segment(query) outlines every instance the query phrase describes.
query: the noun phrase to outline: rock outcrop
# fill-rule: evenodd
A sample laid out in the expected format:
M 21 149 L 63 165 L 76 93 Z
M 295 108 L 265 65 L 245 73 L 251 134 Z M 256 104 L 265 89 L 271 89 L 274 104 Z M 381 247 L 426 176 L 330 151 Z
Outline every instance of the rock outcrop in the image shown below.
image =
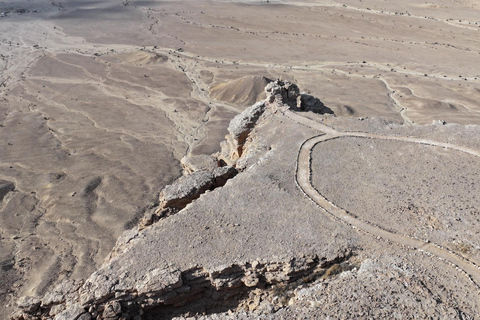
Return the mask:
M 217 187 L 223 186 L 228 179 L 233 177 L 236 173 L 236 169 L 229 166 L 215 168 L 213 171 L 200 170 L 179 179 L 172 184 L 165 187 L 160 195 L 160 207 L 164 208 L 168 207 L 177 209 L 179 210 L 183 208 L 189 203 L 195 200 L 202 194 L 208 190 L 212 190 Z
M 353 268 L 347 261 L 350 255 L 347 251 L 346 255 L 337 258 L 333 261 L 326 261 L 316 256 L 295 257 L 285 262 L 252 261 L 247 263 L 221 266 L 213 270 L 207 270 L 199 266 L 187 270 L 169 269 L 154 269 L 144 274 L 142 282 L 132 283 L 129 288 L 94 274 L 80 289 L 78 283 L 68 282 L 56 288 L 42 299 L 34 298 L 26 298 L 19 302 L 19 307 L 25 312 L 17 319 L 48 319 L 53 316 L 56 320 L 89 319 L 118 320 L 123 319 L 162 319 L 173 314 L 181 315 L 189 311 L 200 311 L 206 308 L 222 310 L 237 306 L 240 300 L 244 300 L 245 308 L 253 309 L 252 303 L 259 304 L 255 296 L 261 294 L 263 300 L 267 300 L 278 307 L 285 306 L 288 300 L 279 300 L 286 285 L 299 281 L 303 284 Z M 65 301 L 78 301 L 65 308 Z M 255 289 L 265 289 L 267 286 L 269 290 L 254 292 Z
M 233 118 L 228 128 L 228 134 L 225 141 L 221 143 L 221 152 L 216 156 L 221 160 L 225 161 L 228 165 L 235 166 L 237 161 L 245 151 L 245 144 L 250 133 L 266 110 L 272 113 L 288 109 L 299 111 L 310 111 L 318 113 L 333 113 L 330 109 L 323 104 L 320 100 L 306 94 L 301 94 L 298 86 L 288 81 L 278 80 L 268 83 L 265 89 L 266 99 L 258 102 Z
M 302 250 L 297 255 L 298 241 L 290 242 L 290 235 L 311 228 L 311 223 L 299 222 L 302 226 L 296 226 L 289 218 L 283 222 L 293 229 L 281 236 L 283 243 L 279 255 L 271 256 L 270 249 L 260 250 L 262 254 L 254 253 L 253 249 L 262 247 L 266 240 L 279 235 L 276 226 L 266 230 L 254 219 L 264 219 L 266 214 L 261 193 L 252 189 L 259 186 L 251 181 L 256 174 L 252 173 L 240 185 L 249 184 L 246 189 L 235 187 L 215 201 L 214 197 L 232 185 L 225 183 L 237 174 L 237 160 L 243 161 L 249 147 L 258 138 L 251 136 L 266 112 L 272 114 L 286 108 L 295 108 L 300 100 L 298 87 L 288 82 L 276 81 L 267 86 L 267 99 L 247 109 L 232 120 L 228 129 L 227 141 L 222 145 L 222 152 L 216 155 L 187 157 L 182 160 L 185 175 L 161 191 L 157 210 L 146 215 L 137 228 L 126 231 L 102 266 L 84 282 L 66 282 L 43 297 L 30 297 L 19 301 L 20 313 L 16 319 L 80 319 L 84 320 L 93 319 L 115 320 L 124 319 L 156 319 L 178 315 L 202 313 L 206 310 L 220 312 L 241 307 L 252 311 L 260 300 L 277 298 L 273 304 L 283 307 L 288 300 L 278 301 L 277 290 L 283 290 L 287 286 L 311 282 L 329 273 L 332 266 L 347 263 L 352 254 L 351 248 L 336 241 L 334 247 L 319 253 L 306 248 L 306 243 L 301 245 Z M 262 198 L 253 208 L 244 208 L 244 200 L 226 205 L 229 200 L 237 201 L 245 190 Z M 232 254 L 250 238 L 256 239 L 252 249 L 247 250 L 252 257 L 235 258 Z M 217 228 L 225 216 L 234 220 L 246 215 L 242 226 L 238 223 L 225 223 L 208 241 L 204 238 L 211 228 Z M 274 198 L 284 197 L 285 187 L 275 187 L 267 192 Z M 289 160 L 296 157 L 297 140 L 288 141 L 296 147 L 287 147 Z M 197 253 L 194 246 L 198 237 L 201 250 L 214 250 L 209 254 Z M 253 161 L 270 149 L 260 147 L 261 152 L 251 152 Z M 296 209 L 296 202 L 291 200 L 285 209 L 289 213 Z M 173 232 L 175 240 L 163 240 L 164 232 Z M 231 251 L 229 255 L 219 255 L 218 251 L 222 246 Z M 312 233 L 312 238 L 325 239 L 317 231 L 318 225 Z M 315 215 L 316 207 L 307 202 L 310 214 Z M 188 219 L 187 226 L 173 220 Z M 281 160 L 282 166 L 290 168 L 290 162 Z M 296 186 L 290 180 L 292 192 L 298 193 Z M 288 169 L 284 168 L 279 172 L 290 177 Z M 208 195 L 201 195 L 222 186 L 226 186 Z M 298 131 L 302 141 L 309 134 Z M 278 124 L 268 125 L 275 130 L 282 129 Z M 189 220 L 201 215 L 199 222 L 193 222 Z M 190 243 L 188 250 L 179 248 Z M 177 253 L 173 243 L 180 245 Z M 271 177 L 274 173 L 265 173 L 265 177 Z M 267 224 L 279 222 L 271 219 Z M 275 175 L 279 167 L 275 165 Z M 182 231 L 187 238 L 182 239 Z
M 241 145 L 240 157 L 227 166 L 217 156 L 213 162 L 209 158 L 185 160 L 184 163 L 201 163 L 189 166 L 185 176 L 164 189 L 159 200 L 157 223 L 124 231 L 107 261 L 83 283 L 66 283 L 44 296 L 25 298 L 19 301 L 21 312 L 16 319 L 33 320 L 57 319 L 98 320 L 186 319 L 260 319 L 384 318 L 393 317 L 407 319 L 423 316 L 432 318 L 469 319 L 478 315 L 477 284 L 449 263 L 426 254 L 426 246 L 415 248 L 386 240 L 369 232 L 357 232 L 357 227 L 332 214 L 324 203 L 306 196 L 304 181 L 315 181 L 315 172 L 323 169 L 326 162 L 337 162 L 344 152 L 357 154 L 357 148 L 333 148 L 339 153 L 326 153 L 322 163 L 313 166 L 304 161 L 318 156 L 310 150 L 302 154 L 302 147 L 327 132 L 338 131 L 324 125 L 322 115 L 317 122 L 284 109 L 297 107 L 302 98 L 294 86 L 277 83 L 270 86 L 272 94 L 256 114 L 251 108 L 234 120 L 228 133 L 237 148 Z M 412 128 L 386 127 L 378 121 L 382 133 L 400 132 L 412 134 Z M 417 137 L 429 138 L 431 128 L 417 129 Z M 476 128 L 459 140 L 468 142 L 479 133 Z M 304 108 L 319 106 L 317 101 L 308 99 Z M 376 123 L 365 119 L 356 124 L 367 127 Z M 443 131 L 443 140 L 450 141 L 450 131 Z M 333 183 L 344 184 L 346 179 L 329 179 Z M 227 180 L 238 168 L 239 172 L 234 179 Z M 320 171 L 323 175 L 336 171 Z M 357 217 L 348 216 L 350 223 Z
M 208 171 L 212 171 L 217 167 L 221 166 L 217 158 L 213 156 L 209 155 L 189 155 L 181 158 L 181 162 L 184 172 L 184 176 L 200 170 Z
M 246 109 L 241 113 L 233 118 L 228 128 L 229 133 L 226 137 L 226 141 L 221 142 L 221 151 L 218 156 L 221 159 L 229 165 L 235 166 L 236 162 L 242 155 L 247 137 L 259 119 L 266 109 L 266 105 L 265 101 L 261 101 Z
M 160 192 L 159 201 L 159 207 L 153 212 L 147 213 L 143 219 L 139 222 L 139 228 L 142 229 L 161 219 L 176 213 L 206 192 L 211 191 L 218 187 L 222 187 L 227 181 L 235 176 L 239 172 L 233 167 L 227 165 L 222 167 L 216 167 L 210 171 L 204 170 L 199 170 L 183 176 L 170 185 L 168 185 Z
M 279 108 L 286 107 L 292 109 L 300 109 L 301 107 L 300 92 L 298 86 L 288 81 L 277 80 L 270 83 L 265 87 L 265 89 L 267 96 L 266 101 L 271 107 L 275 112 Z
M 254 104 L 233 118 L 228 127 L 229 133 L 221 144 L 221 151 L 213 155 L 189 155 L 182 158 L 181 162 L 184 169 L 184 175 L 172 184 L 165 187 L 160 193 L 159 208 L 153 212 L 148 213 L 139 223 L 141 229 L 159 220 L 177 212 L 196 199 L 205 192 L 224 185 L 226 181 L 237 174 L 236 164 L 238 159 L 242 157 L 248 137 L 265 111 L 275 112 L 283 108 L 297 109 L 301 106 L 302 102 L 298 87 L 294 84 L 287 81 L 276 80 L 268 83 L 264 90 L 267 98 Z M 319 103 L 318 99 L 310 103 L 309 107 Z

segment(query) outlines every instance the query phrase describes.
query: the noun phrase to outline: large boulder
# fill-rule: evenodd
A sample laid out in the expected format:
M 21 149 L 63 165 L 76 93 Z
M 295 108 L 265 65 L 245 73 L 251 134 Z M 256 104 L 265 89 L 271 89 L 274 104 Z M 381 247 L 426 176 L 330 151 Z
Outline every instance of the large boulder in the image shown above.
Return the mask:
M 190 174 L 194 172 L 203 170 L 206 171 L 212 171 L 219 166 L 218 161 L 216 158 L 210 155 L 189 155 L 181 158 L 181 163 L 185 174 Z
M 272 108 L 277 108 L 287 106 L 292 109 L 296 109 L 300 108 L 300 92 L 298 86 L 288 81 L 277 80 L 270 83 L 265 87 L 265 91 L 267 96 L 267 102 L 272 105 Z

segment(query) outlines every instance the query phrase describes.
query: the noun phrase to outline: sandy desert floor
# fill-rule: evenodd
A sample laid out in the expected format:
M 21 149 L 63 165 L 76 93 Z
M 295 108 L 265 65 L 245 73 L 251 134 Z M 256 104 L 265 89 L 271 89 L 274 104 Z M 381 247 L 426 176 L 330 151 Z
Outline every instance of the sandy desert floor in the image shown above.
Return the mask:
M 387 2 L 378 0 L 308 1 L 138 1 L 20 0 L 0 2 L 0 261 L 0 305 L 5 306 L 5 317 L 19 295 L 39 295 L 64 279 L 84 279 L 99 267 L 123 231 L 134 226 L 140 217 L 157 204 L 159 191 L 181 174 L 180 158 L 188 154 L 210 154 L 218 150 L 231 118 L 262 96 L 266 80 L 280 78 L 294 81 L 303 90 L 318 98 L 337 115 L 357 118 L 378 117 L 394 123 L 429 124 L 436 120 L 464 125 L 480 124 L 480 7 L 476 1 Z M 479 222 L 470 218 L 479 201 L 469 186 L 478 180 L 475 165 L 465 168 L 465 163 L 477 165 L 478 159 L 463 155 L 450 160 L 448 156 L 441 157 L 436 181 L 445 191 L 402 208 L 388 207 L 388 197 L 414 197 L 431 188 L 413 173 L 405 177 L 405 189 L 382 194 L 381 201 L 358 207 L 354 194 L 331 189 L 317 175 L 314 182 L 324 186 L 326 197 L 344 195 L 336 200 L 347 210 L 373 212 L 380 206 L 414 215 L 430 226 L 428 230 L 396 230 L 414 236 L 445 241 L 444 246 L 469 252 L 478 245 L 470 234 L 461 232 L 462 224 Z M 339 148 L 374 149 L 362 162 L 379 162 L 379 154 L 392 147 L 390 143 L 346 138 L 331 145 L 327 142 L 313 150 L 319 162 Z M 401 161 L 416 162 L 418 154 L 443 154 L 436 147 L 404 145 L 396 141 L 396 148 L 410 154 Z M 451 199 L 442 199 L 440 195 L 457 190 L 459 184 L 467 198 L 458 210 L 466 216 L 445 216 L 454 204 Z M 406 163 L 386 162 L 376 169 L 390 171 Z M 378 172 L 358 169 L 364 182 L 374 178 Z M 461 172 L 463 180 L 453 183 L 453 172 Z M 456 231 L 448 237 L 444 235 L 446 227 Z M 380 225 L 389 222 L 373 215 Z M 383 186 L 392 188 L 392 181 L 384 181 Z M 341 163 L 330 163 L 332 172 Z M 443 214 L 430 215 L 432 209 Z M 382 190 L 371 190 L 376 196 Z M 393 151 L 390 158 L 398 159 Z

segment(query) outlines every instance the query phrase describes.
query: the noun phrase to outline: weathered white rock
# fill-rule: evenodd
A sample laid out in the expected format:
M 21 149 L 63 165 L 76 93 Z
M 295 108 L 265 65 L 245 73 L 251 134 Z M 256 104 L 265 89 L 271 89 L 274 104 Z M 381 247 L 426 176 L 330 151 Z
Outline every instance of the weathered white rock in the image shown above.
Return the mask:
M 164 208 L 168 207 L 179 208 L 183 208 L 184 206 L 200 196 L 200 195 L 213 186 L 214 176 L 212 172 L 201 170 L 203 171 L 198 171 L 186 176 L 184 176 L 177 180 L 173 184 L 165 186 L 160 195 L 160 207 Z
M 20 298 L 17 302 L 17 306 L 21 309 L 26 312 L 31 312 L 36 311 L 39 307 L 41 303 L 41 299 L 37 297 L 33 297 L 25 296 Z
M 58 304 L 66 300 L 69 295 L 76 294 L 76 292 L 83 283 L 71 280 L 68 280 L 63 282 L 58 285 L 50 292 L 45 295 L 42 300 L 42 307 L 49 306 L 49 305 Z
M 184 174 L 190 174 L 197 171 L 212 171 L 219 166 L 218 164 L 218 160 L 212 156 L 208 155 L 189 155 L 182 158 L 181 161 L 184 170 Z
M 135 288 L 138 294 L 145 294 L 150 292 L 154 292 L 158 294 L 161 294 L 169 290 L 172 290 L 181 287 L 183 282 L 182 283 L 181 272 L 178 270 L 164 269 L 160 269 L 156 268 L 148 272 L 145 277 L 143 281 L 137 283 Z
M 265 91 L 267 95 L 267 99 L 266 100 L 270 107 L 274 109 L 273 111 L 276 111 L 276 108 L 285 107 L 296 109 L 300 107 L 300 95 L 298 86 L 288 81 L 277 80 L 270 83 L 265 87 Z
M 122 311 L 121 304 L 117 301 L 111 301 L 106 304 L 102 315 L 103 319 L 108 320 L 116 320 L 121 315 Z

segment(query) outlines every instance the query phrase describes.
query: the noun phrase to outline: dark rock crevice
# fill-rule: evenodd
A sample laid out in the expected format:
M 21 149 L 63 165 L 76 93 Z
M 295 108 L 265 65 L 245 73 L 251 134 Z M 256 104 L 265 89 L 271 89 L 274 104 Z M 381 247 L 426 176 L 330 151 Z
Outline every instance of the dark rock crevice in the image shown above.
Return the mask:
M 199 266 L 184 271 L 154 269 L 145 275 L 144 282 L 129 290 L 117 290 L 118 283 L 113 283 L 110 292 L 103 296 L 82 304 L 74 304 L 58 315 L 56 319 L 103 319 L 107 320 L 132 319 L 170 319 L 174 317 L 213 314 L 239 309 L 254 310 L 259 306 L 258 301 L 262 300 L 278 308 L 287 305 L 294 289 L 319 279 L 329 277 L 353 268 L 349 262 L 353 252 L 348 251 L 330 261 L 315 255 L 296 257 L 284 262 L 271 262 L 253 261 L 242 264 L 236 264 L 220 267 L 216 270 L 208 271 Z M 20 306 L 25 313 L 17 319 L 47 319 L 49 314 L 75 295 L 75 291 L 79 289 L 79 283 L 71 282 L 63 285 L 40 300 L 35 298 L 25 299 Z
M 350 251 L 343 256 L 340 256 L 331 261 L 322 260 L 316 256 L 293 258 L 287 262 L 262 263 L 258 261 L 241 265 L 235 264 L 209 273 L 200 268 L 196 268 L 182 273 L 182 286 L 176 289 L 181 293 L 162 303 L 151 308 L 145 308 L 144 319 L 168 319 L 179 316 L 203 315 L 220 313 L 238 309 L 252 309 L 252 300 L 261 295 L 263 300 L 277 301 L 277 305 L 281 306 L 284 301 L 279 301 L 278 297 L 288 297 L 294 289 L 301 285 L 305 285 L 323 276 L 332 276 L 348 269 L 348 259 L 352 256 Z
M 0 202 L 3 201 L 4 197 L 10 192 L 15 190 L 15 184 L 12 182 L 5 180 L 0 180 Z
M 160 220 L 178 212 L 184 208 L 190 203 L 197 199 L 203 194 L 208 191 L 212 191 L 217 188 L 224 186 L 226 182 L 237 174 L 237 170 L 230 166 L 216 167 L 213 171 L 200 170 L 187 175 L 180 178 L 170 185 L 167 185 L 161 192 L 159 196 L 159 207 L 154 211 L 146 215 L 140 222 L 139 229 L 142 229 Z

